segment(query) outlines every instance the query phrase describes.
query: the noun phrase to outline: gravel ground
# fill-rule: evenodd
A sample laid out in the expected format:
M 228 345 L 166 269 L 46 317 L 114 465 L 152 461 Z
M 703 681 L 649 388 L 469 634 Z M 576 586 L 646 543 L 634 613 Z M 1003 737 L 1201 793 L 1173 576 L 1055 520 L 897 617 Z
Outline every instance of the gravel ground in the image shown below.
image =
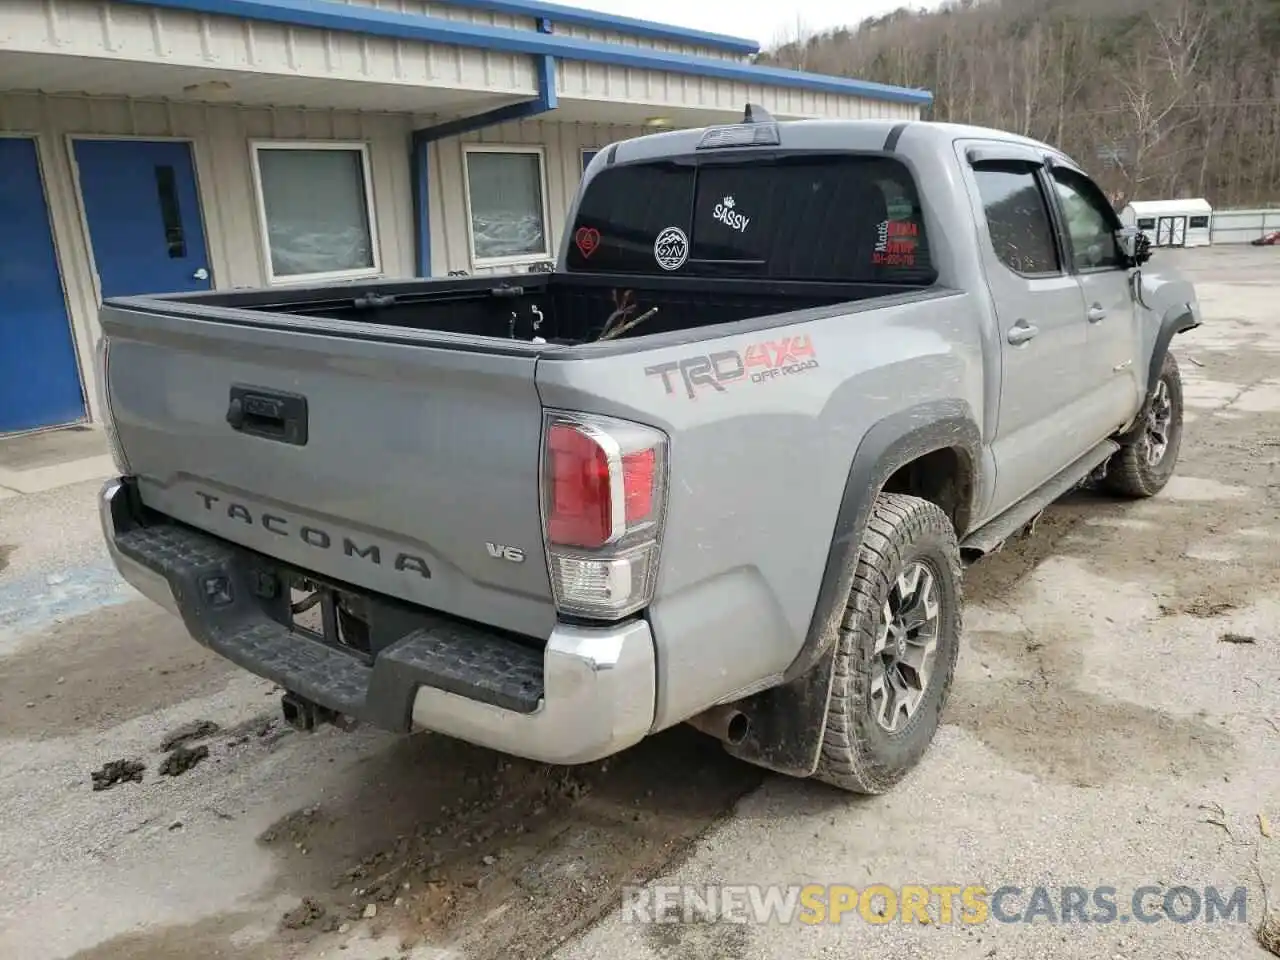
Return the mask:
M 0 955 L 32 960 L 309 959 L 320 956 L 514 958 L 791 958 L 889 955 L 907 958 L 1263 958 L 1249 928 L 1262 917 L 1258 874 L 1276 882 L 1280 823 L 1280 550 L 1275 470 L 1280 460 L 1280 333 L 1271 326 L 1280 275 L 1273 250 L 1217 249 L 1178 256 L 1198 281 L 1209 324 L 1176 342 L 1190 410 L 1179 475 L 1159 498 L 1128 504 L 1080 493 L 1050 510 L 1033 537 L 969 571 L 966 644 L 945 726 L 921 767 L 890 796 L 866 800 L 745 768 L 689 729 L 670 731 L 608 762 L 570 770 L 515 761 L 439 737 L 397 738 L 370 731 L 295 734 L 276 721 L 278 691 L 200 650 L 170 616 L 139 599 L 113 575 L 100 545 L 91 483 L 0 500 L 0 870 Z M 624 884 L 654 883 L 980 885 L 1117 887 L 1121 907 L 1136 886 L 1249 887 L 1248 923 L 869 923 L 854 913 L 841 924 L 632 923 L 617 909 Z M 179 728 L 205 721 L 183 745 L 161 749 Z

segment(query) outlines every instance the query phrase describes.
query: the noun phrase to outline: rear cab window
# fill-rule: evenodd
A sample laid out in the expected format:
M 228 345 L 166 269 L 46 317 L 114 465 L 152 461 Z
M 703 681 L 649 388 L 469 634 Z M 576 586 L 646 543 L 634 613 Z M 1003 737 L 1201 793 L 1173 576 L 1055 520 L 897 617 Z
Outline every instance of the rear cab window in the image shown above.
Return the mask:
M 884 283 L 927 286 L 935 282 L 916 184 L 906 166 L 893 158 L 847 154 L 760 155 L 756 153 L 730 158 L 666 159 L 607 167 L 586 186 L 573 227 L 566 266 L 571 272 L 716 277 L 794 281 Z

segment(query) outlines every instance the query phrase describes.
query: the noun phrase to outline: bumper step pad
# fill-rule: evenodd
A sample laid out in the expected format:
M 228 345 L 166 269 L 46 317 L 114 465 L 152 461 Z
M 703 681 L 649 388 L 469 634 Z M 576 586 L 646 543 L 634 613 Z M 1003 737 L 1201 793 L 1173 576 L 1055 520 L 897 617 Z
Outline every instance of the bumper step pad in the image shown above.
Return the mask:
M 380 651 L 370 667 L 359 656 L 299 633 L 268 616 L 247 580 L 252 556 L 215 538 L 175 524 L 131 528 L 116 535 L 115 544 L 121 553 L 166 578 L 188 629 L 197 641 L 247 670 L 334 711 L 398 733 L 410 730 L 413 699 L 420 686 L 432 687 L 515 712 L 535 713 L 544 698 L 542 652 L 481 629 L 433 618 L 429 627 L 417 629 Z

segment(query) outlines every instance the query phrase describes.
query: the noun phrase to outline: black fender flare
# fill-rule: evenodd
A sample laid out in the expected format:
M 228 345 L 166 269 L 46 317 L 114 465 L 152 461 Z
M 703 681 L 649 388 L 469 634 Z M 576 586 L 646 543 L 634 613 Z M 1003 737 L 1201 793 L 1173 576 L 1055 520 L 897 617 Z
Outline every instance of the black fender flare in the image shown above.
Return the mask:
M 1143 426 L 1143 412 L 1155 392 L 1173 336 L 1199 327 L 1202 323 L 1196 316 L 1189 303 L 1180 303 L 1171 307 L 1164 313 L 1154 342 L 1148 370 L 1148 377 L 1142 404 L 1131 422 L 1125 426 L 1115 439 L 1123 445 L 1130 442 L 1141 433 Z
M 1163 315 L 1153 348 L 1149 370 L 1146 395 L 1144 401 L 1154 395 L 1164 360 L 1174 335 L 1189 331 L 1201 325 L 1201 321 L 1197 319 L 1190 304 L 1182 303 L 1170 308 Z
M 834 661 L 833 653 L 855 571 L 858 553 L 871 507 L 887 480 L 901 467 L 926 454 L 946 448 L 959 449 L 966 457 L 975 481 L 980 468 L 981 434 L 969 405 L 961 400 L 931 401 L 903 410 L 876 423 L 862 438 L 853 456 L 838 512 L 815 607 L 803 645 L 782 678 L 781 683 L 733 704 L 749 719 L 746 737 L 739 743 L 725 745 L 728 752 L 741 759 L 775 771 L 796 776 L 809 776 L 816 768 L 824 732 Z M 977 492 L 977 482 L 970 483 L 970 496 Z

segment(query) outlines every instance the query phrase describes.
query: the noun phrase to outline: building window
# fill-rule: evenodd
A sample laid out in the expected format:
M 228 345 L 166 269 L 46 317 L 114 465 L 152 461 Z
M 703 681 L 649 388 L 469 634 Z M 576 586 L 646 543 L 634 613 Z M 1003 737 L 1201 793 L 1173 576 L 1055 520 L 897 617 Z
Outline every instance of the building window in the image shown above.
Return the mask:
M 277 143 L 253 143 L 254 175 L 270 282 L 352 278 L 377 275 L 380 271 L 367 149 L 364 144 L 301 142 Z
M 1195 216 L 1190 219 L 1189 227 L 1193 229 L 1207 229 L 1209 226 L 1209 216 Z
M 584 173 L 592 161 L 599 151 L 595 149 L 584 149 L 582 152 L 582 172 Z
M 473 265 L 498 265 L 544 259 L 550 256 L 548 235 L 543 151 L 541 147 L 511 147 L 467 146 L 465 150 L 466 193 L 471 239 Z
M 1138 229 L 1143 230 L 1154 230 L 1156 226 L 1154 218 L 1140 218 L 1137 222 Z

